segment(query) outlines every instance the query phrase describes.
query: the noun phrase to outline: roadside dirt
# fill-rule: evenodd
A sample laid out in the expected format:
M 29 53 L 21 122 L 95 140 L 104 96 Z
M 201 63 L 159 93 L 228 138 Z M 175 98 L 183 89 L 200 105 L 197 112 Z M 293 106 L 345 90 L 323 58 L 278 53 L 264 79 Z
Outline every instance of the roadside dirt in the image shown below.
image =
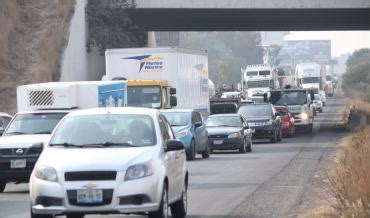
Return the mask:
M 75 2 L 75 0 L 3 0 L 0 4 L 0 24 L 1 28 L 0 39 L 0 111 L 14 113 L 16 109 L 16 86 L 24 84 L 51 81 L 59 78 L 59 61 L 64 45 L 65 35 Z

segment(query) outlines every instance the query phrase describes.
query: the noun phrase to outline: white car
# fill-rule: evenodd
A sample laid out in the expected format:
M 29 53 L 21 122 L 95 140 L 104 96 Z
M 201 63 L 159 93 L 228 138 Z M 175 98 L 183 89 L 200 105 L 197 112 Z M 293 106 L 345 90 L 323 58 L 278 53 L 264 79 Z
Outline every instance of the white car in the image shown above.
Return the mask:
M 186 216 L 187 206 L 187 195 L 188 173 L 186 165 L 186 157 L 183 143 L 176 139 L 168 121 L 156 109 L 136 108 L 112 108 L 90 109 L 75 111 L 69 114 L 58 124 L 51 137 L 50 141 L 44 149 L 33 171 L 30 179 L 31 217 L 52 217 L 56 215 L 67 215 L 67 217 L 82 217 L 87 214 L 146 214 L 151 218 L 165 218 L 169 216 L 169 208 L 174 218 L 182 218 Z
M 313 107 L 315 111 L 319 111 L 321 114 L 323 111 L 323 102 L 321 96 L 322 95 L 316 94 L 315 95 L 315 99 L 313 101 Z
M 6 127 L 12 118 L 12 116 L 6 113 L 0 112 L 0 136 L 2 135 Z

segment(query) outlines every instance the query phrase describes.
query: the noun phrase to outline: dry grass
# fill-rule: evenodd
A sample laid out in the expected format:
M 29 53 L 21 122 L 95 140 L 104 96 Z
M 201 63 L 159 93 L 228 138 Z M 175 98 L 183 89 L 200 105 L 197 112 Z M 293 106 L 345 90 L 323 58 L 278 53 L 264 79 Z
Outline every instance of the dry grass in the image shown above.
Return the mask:
M 335 166 L 331 171 L 329 175 L 329 179 L 331 186 L 331 191 L 336 201 L 336 211 L 343 217 L 370 217 L 370 127 L 348 137 L 343 140 L 343 147 L 338 154 L 335 162 Z
M 23 84 L 50 81 L 56 79 L 59 71 L 59 61 L 70 16 L 73 11 L 75 0 L 2 0 L 0 4 L 0 26 L 2 27 L 0 35 L 0 110 L 11 113 L 15 112 L 16 91 L 16 87 Z

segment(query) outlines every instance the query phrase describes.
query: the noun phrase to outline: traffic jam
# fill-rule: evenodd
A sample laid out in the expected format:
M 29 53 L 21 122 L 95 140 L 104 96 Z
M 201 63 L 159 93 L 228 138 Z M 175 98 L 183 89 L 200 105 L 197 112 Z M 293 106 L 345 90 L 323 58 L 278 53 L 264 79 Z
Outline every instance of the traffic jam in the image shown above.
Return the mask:
M 334 95 L 337 79 L 325 67 L 316 63 L 302 63 L 297 65 L 294 73 L 288 78 L 280 77 L 276 67 L 266 64 L 249 65 L 241 71 L 241 80 L 236 88 L 224 86 L 217 91 L 208 76 L 208 55 L 206 51 L 172 47 L 164 48 L 111 49 L 106 51 L 106 72 L 101 81 L 54 82 L 23 85 L 17 87 L 17 113 L 13 116 L 0 112 L 0 192 L 4 192 L 8 183 L 29 183 L 30 213 L 32 218 L 43 218 L 65 215 L 69 217 L 83 217 L 89 214 L 139 214 L 154 218 L 163 218 L 167 217 L 182 218 L 188 214 L 188 187 L 192 182 L 186 162 L 198 159 L 205 161 L 221 152 L 248 154 L 253 151 L 254 143 L 284 143 L 284 138 L 293 137 L 297 134 L 312 134 L 316 117 L 320 113 L 325 113 L 326 99 Z

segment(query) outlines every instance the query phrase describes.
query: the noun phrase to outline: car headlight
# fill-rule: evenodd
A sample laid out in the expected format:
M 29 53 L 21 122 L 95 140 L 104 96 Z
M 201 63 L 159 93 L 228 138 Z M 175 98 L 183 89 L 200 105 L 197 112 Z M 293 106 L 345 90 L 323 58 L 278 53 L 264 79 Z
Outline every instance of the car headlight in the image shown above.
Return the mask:
M 228 137 L 229 138 L 236 138 L 241 137 L 241 133 L 240 132 L 236 132 L 236 133 L 229 134 Z
M 51 167 L 45 166 L 39 166 L 35 168 L 35 174 L 36 178 L 43 180 L 54 182 L 58 181 L 57 180 L 57 174 L 55 169 Z
M 178 138 L 180 138 L 186 136 L 188 134 L 188 130 L 184 130 L 180 131 L 176 133 L 175 132 L 175 137 Z
M 125 177 L 125 181 L 138 179 L 146 177 L 153 175 L 154 171 L 154 168 L 152 163 L 151 161 L 146 163 L 134 165 L 129 167 L 126 172 Z
M 301 119 L 306 120 L 309 118 L 307 113 L 301 113 Z

